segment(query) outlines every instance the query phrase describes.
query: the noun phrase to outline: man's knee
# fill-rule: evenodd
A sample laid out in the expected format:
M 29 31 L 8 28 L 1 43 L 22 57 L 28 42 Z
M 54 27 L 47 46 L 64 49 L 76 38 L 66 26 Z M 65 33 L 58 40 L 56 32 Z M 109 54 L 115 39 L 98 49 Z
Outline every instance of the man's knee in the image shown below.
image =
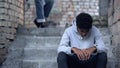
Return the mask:
M 99 52 L 98 59 L 105 61 L 107 61 L 107 53 L 103 52 L 101 52 L 100 54 Z
M 54 0 L 46 0 L 46 3 L 50 4 L 54 4 Z
M 54 3 L 54 0 L 50 0 L 50 3 Z
M 61 52 L 58 54 L 57 61 L 57 62 L 61 62 L 67 60 L 67 54 L 63 52 Z

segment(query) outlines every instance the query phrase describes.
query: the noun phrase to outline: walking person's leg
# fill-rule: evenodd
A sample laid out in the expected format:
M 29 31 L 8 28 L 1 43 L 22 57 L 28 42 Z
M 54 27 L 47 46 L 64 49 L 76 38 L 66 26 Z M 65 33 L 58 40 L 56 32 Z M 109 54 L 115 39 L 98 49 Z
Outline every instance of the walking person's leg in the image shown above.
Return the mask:
M 48 18 L 52 9 L 52 8 L 54 4 L 54 0 L 45 0 L 45 4 L 46 3 L 44 7 L 45 14 L 44 12 L 45 16 L 45 20 L 46 20 L 45 24 L 49 27 L 52 27 L 50 26 L 55 27 L 57 25 L 54 21 L 50 20 L 48 20 Z
M 45 0 L 45 4 L 46 3 L 44 7 L 45 14 L 45 18 L 48 18 L 49 15 L 53 6 L 54 2 L 54 0 Z
M 44 17 L 45 13 L 44 9 L 45 1 L 43 0 L 35 0 L 36 12 L 36 19 L 34 21 L 35 25 L 39 28 L 39 27 L 43 27 L 41 28 L 45 27 L 44 22 L 45 24 L 45 15 Z
M 95 68 L 106 68 L 107 62 L 107 54 L 104 52 L 100 53 L 98 53 L 97 62 L 97 67 Z
M 42 0 L 35 0 L 36 11 L 36 15 L 37 17 L 36 18 L 37 22 L 45 22 L 44 9 L 44 1 Z

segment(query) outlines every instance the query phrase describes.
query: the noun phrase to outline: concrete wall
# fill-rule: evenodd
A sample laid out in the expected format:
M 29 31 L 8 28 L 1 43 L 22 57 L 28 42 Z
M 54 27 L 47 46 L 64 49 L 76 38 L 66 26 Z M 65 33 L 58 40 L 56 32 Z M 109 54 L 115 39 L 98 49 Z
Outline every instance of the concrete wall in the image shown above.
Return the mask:
M 24 1 L 23 3 L 24 0 L 0 0 L 0 64 L 4 61 L 6 53 L 7 53 L 7 48 L 9 47 L 10 43 L 15 37 L 16 31 L 16 27 L 17 29 L 18 24 L 23 24 L 23 18 L 24 20 L 23 15 L 23 7 L 24 9 L 23 5 Z
M 112 36 L 111 40 L 112 38 L 111 45 L 113 48 L 112 52 L 113 52 L 115 59 L 115 68 L 120 68 L 120 53 L 119 55 L 120 51 L 120 0 L 110 0 L 108 11 L 108 17 L 109 27 L 111 31 L 112 35 Z
M 108 3 L 109 5 L 109 0 L 99 0 L 99 12 L 100 16 L 102 16 L 107 17 L 108 13 L 108 5 L 109 7 Z

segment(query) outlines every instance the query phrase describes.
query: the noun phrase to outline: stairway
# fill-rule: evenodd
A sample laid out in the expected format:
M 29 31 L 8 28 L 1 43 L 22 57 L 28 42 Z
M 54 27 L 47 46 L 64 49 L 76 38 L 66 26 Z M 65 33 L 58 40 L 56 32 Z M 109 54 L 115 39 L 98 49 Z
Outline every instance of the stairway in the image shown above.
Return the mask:
M 55 36 L 57 37 L 52 36 L 54 37 L 48 37 L 50 36 L 46 37 L 32 36 L 33 37 L 27 36 L 26 35 L 27 41 L 27 43 L 24 49 L 24 56 L 23 65 L 24 63 L 23 68 L 56 68 L 57 67 L 56 64 L 57 66 L 56 62 L 57 54 L 57 49 L 60 39 L 60 37 Z
M 16 38 L 15 41 L 14 41 L 9 49 L 9 53 L 7 57 L 7 59 L 4 63 L 2 67 L 3 68 L 57 68 L 56 57 L 57 59 L 57 48 L 59 44 L 61 37 L 61 36 L 63 33 L 65 28 L 61 27 L 56 27 L 58 28 L 42 28 L 44 29 L 38 28 L 32 28 L 26 29 L 28 28 L 22 28 L 18 29 L 18 33 Z M 105 42 L 106 46 L 107 46 L 111 49 L 108 52 L 108 59 L 109 57 L 108 64 L 108 68 L 114 68 L 114 64 L 113 59 L 110 58 L 113 58 L 113 55 L 111 51 L 112 51 L 112 47 L 110 47 L 110 33 L 108 29 L 108 28 L 103 27 L 105 28 L 99 28 L 103 35 L 103 39 Z
M 60 35 L 61 37 L 63 30 L 64 32 L 64 28 L 47 28 L 43 29 L 38 29 L 37 32 L 33 32 L 37 30 L 36 29 L 34 30 L 35 29 L 30 29 L 29 33 L 30 31 L 29 35 L 25 36 L 25 37 L 27 41 L 26 41 L 27 43 L 24 49 L 24 55 L 22 68 L 57 68 L 56 57 L 57 59 L 57 48 L 59 44 L 60 40 Z M 26 32 L 25 34 L 27 34 Z

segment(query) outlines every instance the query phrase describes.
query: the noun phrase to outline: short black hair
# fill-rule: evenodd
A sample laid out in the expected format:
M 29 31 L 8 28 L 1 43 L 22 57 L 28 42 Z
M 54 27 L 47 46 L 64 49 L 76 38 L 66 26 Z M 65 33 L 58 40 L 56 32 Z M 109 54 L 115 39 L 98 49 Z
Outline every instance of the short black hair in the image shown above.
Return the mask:
M 93 20 L 91 16 L 92 15 L 90 15 L 87 13 L 80 13 L 76 18 L 76 24 L 77 28 L 82 29 L 91 29 L 92 28 L 92 24 Z

